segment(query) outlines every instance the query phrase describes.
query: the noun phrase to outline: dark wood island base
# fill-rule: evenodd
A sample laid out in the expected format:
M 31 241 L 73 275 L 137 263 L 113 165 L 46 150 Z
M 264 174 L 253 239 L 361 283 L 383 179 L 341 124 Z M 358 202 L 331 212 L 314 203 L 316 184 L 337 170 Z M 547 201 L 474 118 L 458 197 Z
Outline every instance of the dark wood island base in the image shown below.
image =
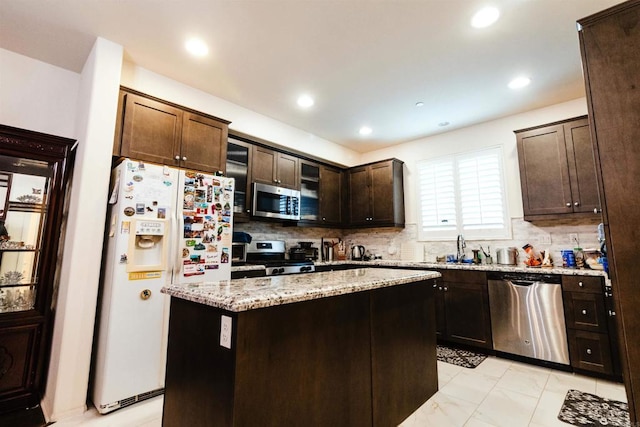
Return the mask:
M 398 425 L 437 391 L 436 339 L 433 279 L 411 283 L 244 311 L 234 312 L 174 297 L 171 306 L 163 419 L 163 426 L 394 426 Z M 230 349 L 221 345 L 221 320 L 225 315 L 231 319 Z

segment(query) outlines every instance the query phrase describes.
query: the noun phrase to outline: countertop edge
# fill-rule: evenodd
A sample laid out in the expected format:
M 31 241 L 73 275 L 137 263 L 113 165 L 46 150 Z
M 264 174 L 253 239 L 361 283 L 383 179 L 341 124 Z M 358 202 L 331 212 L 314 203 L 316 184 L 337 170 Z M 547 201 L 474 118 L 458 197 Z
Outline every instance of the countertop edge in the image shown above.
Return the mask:
M 240 279 L 216 282 L 164 286 L 161 292 L 177 298 L 233 312 L 240 312 L 281 305 L 384 288 L 433 279 L 441 276 L 439 272 L 405 269 L 386 269 L 378 268 L 361 268 L 340 271 Z M 311 285 L 303 285 L 311 279 Z

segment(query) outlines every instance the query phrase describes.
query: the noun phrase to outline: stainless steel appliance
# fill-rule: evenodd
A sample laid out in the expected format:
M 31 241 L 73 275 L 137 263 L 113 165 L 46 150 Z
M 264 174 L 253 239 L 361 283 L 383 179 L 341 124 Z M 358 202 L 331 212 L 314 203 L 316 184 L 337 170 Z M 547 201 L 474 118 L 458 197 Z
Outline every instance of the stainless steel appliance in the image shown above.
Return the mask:
M 256 183 L 252 183 L 252 215 L 263 217 L 290 220 L 300 220 L 300 206 L 301 200 L 300 191 L 266 184 Z
M 488 284 L 493 343 L 495 350 L 518 355 L 567 365 L 570 363 L 565 324 L 560 275 L 515 273 L 493 273 L 488 273 Z
M 353 245 L 351 251 L 351 259 L 354 260 L 362 260 L 365 254 L 365 250 L 364 246 L 360 245 Z
M 266 241 L 253 241 L 249 244 L 247 252 L 247 264 L 266 265 L 266 276 L 315 272 L 315 267 L 313 261 L 306 259 L 294 260 L 285 258 L 286 248 L 285 242 L 280 240 L 270 240 Z
M 497 263 L 504 265 L 516 265 L 518 257 L 518 249 L 514 247 L 507 248 L 499 248 L 496 253 L 497 257 Z

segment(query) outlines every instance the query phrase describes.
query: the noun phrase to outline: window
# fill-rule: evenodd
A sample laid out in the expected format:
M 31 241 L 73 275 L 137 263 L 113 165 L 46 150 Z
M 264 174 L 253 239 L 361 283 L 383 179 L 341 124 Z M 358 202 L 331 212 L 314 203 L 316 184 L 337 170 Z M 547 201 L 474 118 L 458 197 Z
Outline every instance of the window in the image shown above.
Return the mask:
M 501 149 L 498 147 L 430 160 L 421 161 L 417 163 L 418 180 L 419 240 L 443 240 L 454 239 L 458 234 L 462 234 L 468 239 L 493 239 L 510 237 L 510 225 L 506 207 Z

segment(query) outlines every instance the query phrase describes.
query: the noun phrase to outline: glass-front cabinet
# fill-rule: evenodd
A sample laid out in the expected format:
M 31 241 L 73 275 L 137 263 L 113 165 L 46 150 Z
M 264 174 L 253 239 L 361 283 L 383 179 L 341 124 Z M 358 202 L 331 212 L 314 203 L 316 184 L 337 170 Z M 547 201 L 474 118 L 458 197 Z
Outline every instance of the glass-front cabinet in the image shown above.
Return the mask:
M 45 370 L 49 353 L 53 300 L 61 255 L 57 252 L 62 246 L 64 224 L 63 215 L 74 150 L 73 140 L 0 125 L 0 413 L 35 405 L 39 403 L 44 386 Z
M 0 203 L 3 203 L 3 209 L 0 215 L 0 292 L 0 313 L 29 310 L 33 309 L 37 293 L 39 257 L 42 237 L 42 226 L 46 218 L 46 206 L 52 170 L 47 163 L 18 157 L 0 156 Z M 19 168 L 29 168 L 15 173 Z

